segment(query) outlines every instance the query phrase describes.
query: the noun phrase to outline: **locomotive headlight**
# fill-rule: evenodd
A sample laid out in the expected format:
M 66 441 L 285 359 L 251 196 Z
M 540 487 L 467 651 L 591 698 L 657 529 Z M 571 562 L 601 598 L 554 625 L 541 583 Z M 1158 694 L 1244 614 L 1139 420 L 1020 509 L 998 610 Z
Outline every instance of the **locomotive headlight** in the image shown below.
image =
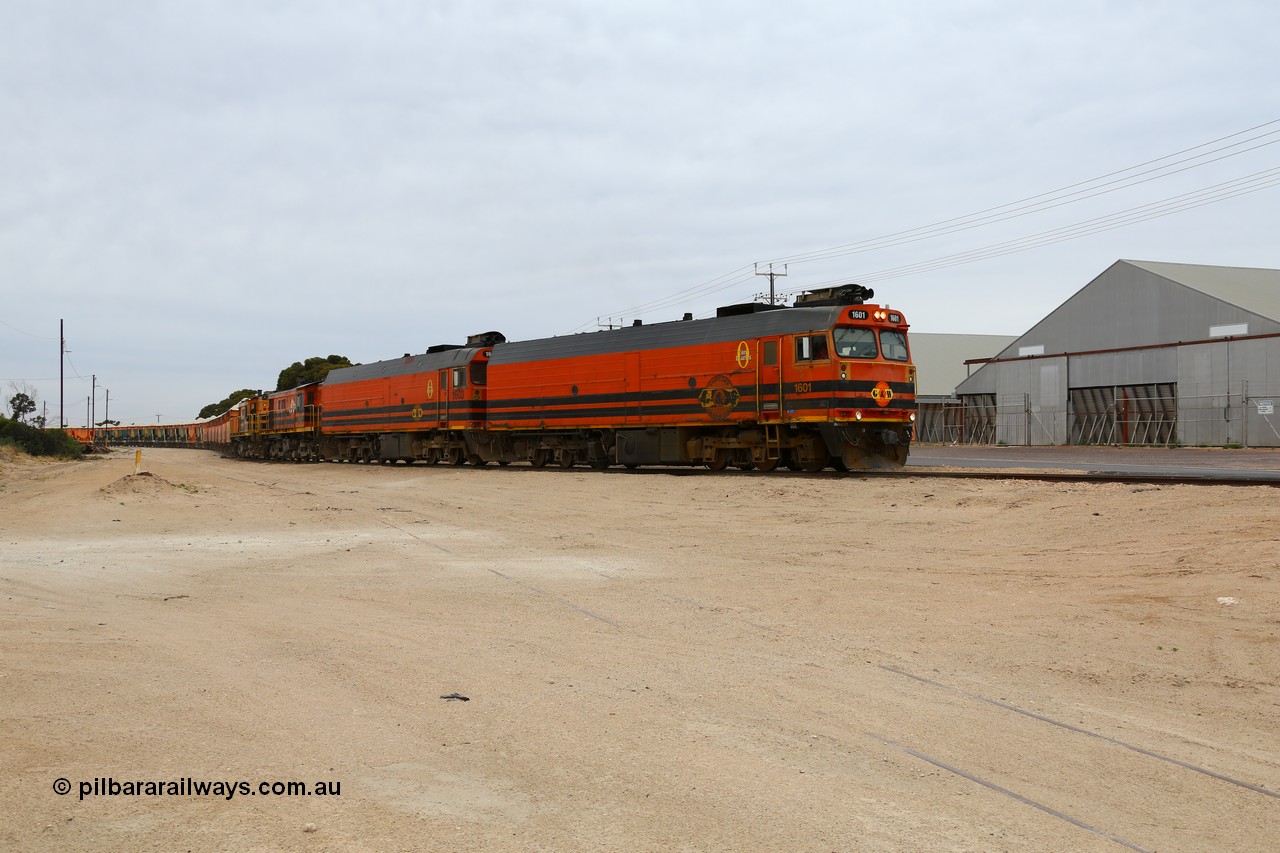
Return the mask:
M 882 310 L 876 310 L 873 315 L 876 320 L 882 321 L 886 320 L 887 316 L 887 312 Z
M 916 419 L 916 414 L 915 412 L 911 412 L 909 416 L 909 420 L 913 423 Z
M 856 410 L 854 414 L 856 420 L 861 420 L 863 416 L 862 417 L 862 412 L 860 410 Z

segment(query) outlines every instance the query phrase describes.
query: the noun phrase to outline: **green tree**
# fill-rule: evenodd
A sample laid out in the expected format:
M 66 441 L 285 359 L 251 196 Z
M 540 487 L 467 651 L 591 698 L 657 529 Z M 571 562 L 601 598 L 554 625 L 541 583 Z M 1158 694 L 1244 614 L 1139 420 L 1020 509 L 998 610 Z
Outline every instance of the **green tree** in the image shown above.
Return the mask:
M 323 380 L 331 369 L 354 366 L 346 356 L 330 355 L 326 357 L 311 357 L 302 362 L 296 362 L 281 371 L 275 391 L 285 390 L 302 385 Z M 221 415 L 244 399 L 257 395 L 259 391 L 252 389 L 242 389 L 234 392 L 220 402 L 210 404 L 201 409 L 197 419 L 203 419 Z
M 352 362 L 346 357 L 338 355 L 330 355 L 326 358 L 318 357 L 311 357 L 302 362 L 295 362 L 280 372 L 277 385 L 275 390 L 280 391 L 323 380 L 331 369 L 353 366 Z
M 9 398 L 9 406 L 14 420 L 25 424 L 27 416 L 31 415 L 36 409 L 36 402 L 29 394 L 22 392 L 18 392 Z
M 242 389 L 233 392 L 221 401 L 207 405 L 200 410 L 197 419 L 202 419 L 219 416 L 227 411 L 244 399 L 254 396 L 258 393 L 256 389 Z

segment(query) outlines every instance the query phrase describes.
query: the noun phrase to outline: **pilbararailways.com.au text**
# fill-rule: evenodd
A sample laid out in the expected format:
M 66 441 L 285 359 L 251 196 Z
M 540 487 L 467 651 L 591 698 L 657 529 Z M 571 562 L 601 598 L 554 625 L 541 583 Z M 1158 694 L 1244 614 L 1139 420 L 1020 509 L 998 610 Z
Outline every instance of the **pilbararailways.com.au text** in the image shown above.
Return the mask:
M 341 796 L 341 781 L 319 781 L 312 783 L 297 781 L 264 781 L 256 783 L 241 780 L 231 781 L 219 780 L 215 781 L 199 780 L 188 777 L 172 780 L 117 780 L 113 777 L 99 777 L 78 782 L 79 801 L 87 797 L 219 797 L 229 801 L 238 796 L 273 796 L 286 797 L 309 796 Z M 64 795 L 72 791 L 71 781 L 60 777 L 53 785 L 55 793 Z

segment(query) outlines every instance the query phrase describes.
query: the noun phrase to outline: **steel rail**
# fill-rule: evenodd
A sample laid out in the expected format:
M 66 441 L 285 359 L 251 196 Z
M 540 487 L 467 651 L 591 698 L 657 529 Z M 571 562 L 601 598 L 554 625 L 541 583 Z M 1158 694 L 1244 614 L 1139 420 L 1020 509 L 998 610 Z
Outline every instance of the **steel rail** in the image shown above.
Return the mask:
M 1017 480 L 1064 483 L 1105 483 L 1171 485 L 1253 486 L 1280 487 L 1280 472 L 1241 470 L 1239 475 L 1176 473 L 1150 473 L 1106 471 L 989 470 L 934 470 L 909 468 L 890 472 L 849 472 L 858 475 L 912 477 L 942 479 Z

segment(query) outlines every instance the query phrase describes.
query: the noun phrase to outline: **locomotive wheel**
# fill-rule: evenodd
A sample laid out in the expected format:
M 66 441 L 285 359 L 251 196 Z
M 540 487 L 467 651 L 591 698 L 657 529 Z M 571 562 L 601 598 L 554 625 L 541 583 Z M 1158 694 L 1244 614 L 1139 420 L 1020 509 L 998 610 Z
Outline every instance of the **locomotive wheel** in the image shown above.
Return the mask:
M 463 465 L 466 459 L 462 449 L 458 447 L 449 447 L 444 452 L 444 459 L 449 465 L 459 466 Z
M 487 464 L 487 460 L 483 459 L 480 455 L 472 453 L 467 455 L 467 462 L 476 467 L 482 467 Z
M 766 473 L 774 471 L 778 467 L 780 460 L 776 458 L 766 458 L 754 463 L 756 470 Z
M 800 464 L 804 472 L 811 473 L 816 473 L 822 471 L 827 465 L 827 460 L 820 458 L 815 458 L 807 460 Z
M 546 466 L 549 460 L 550 455 L 548 450 L 544 448 L 539 448 L 534 450 L 530 458 L 530 463 L 533 468 L 541 468 Z
M 573 451 L 566 449 L 562 449 L 560 453 L 559 464 L 562 469 L 569 469 L 573 467 L 575 463 L 574 455 Z
M 722 471 L 728 466 L 729 456 L 728 451 L 722 448 L 718 448 L 713 450 L 710 458 L 705 460 L 705 463 L 710 470 L 715 471 Z
M 436 465 L 440 460 L 440 453 L 439 448 L 427 448 L 424 452 L 424 462 L 429 465 Z

